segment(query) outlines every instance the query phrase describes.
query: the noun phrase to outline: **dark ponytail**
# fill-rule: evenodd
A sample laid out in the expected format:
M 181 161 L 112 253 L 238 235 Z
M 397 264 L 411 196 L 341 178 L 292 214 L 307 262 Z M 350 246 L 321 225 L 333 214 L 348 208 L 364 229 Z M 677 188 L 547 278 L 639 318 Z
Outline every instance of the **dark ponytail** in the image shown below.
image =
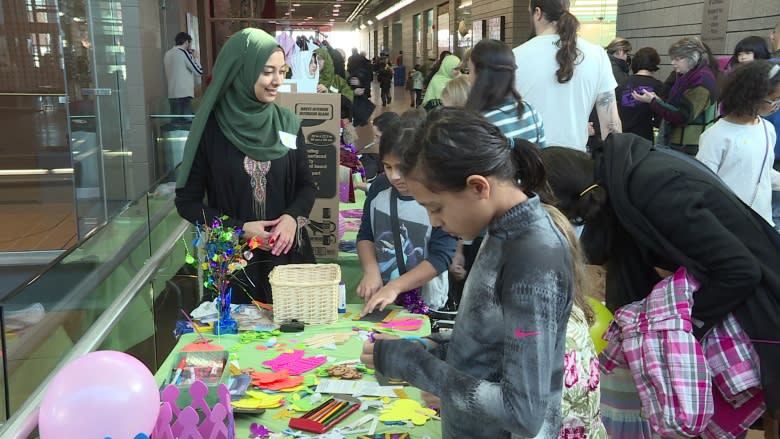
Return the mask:
M 549 185 L 556 200 L 553 204 L 575 224 L 581 224 L 601 221 L 602 215 L 608 208 L 607 191 L 595 182 L 594 173 L 595 162 L 589 155 L 584 152 L 564 147 L 549 147 L 541 150 L 541 157 L 546 168 Z
M 564 11 L 561 15 L 557 25 L 558 33 L 560 37 L 558 44 L 558 50 L 556 54 L 556 59 L 560 67 L 556 72 L 556 76 L 559 83 L 563 84 L 569 82 L 573 76 L 575 64 L 579 54 L 577 47 L 577 31 L 579 27 L 579 22 L 577 18 L 568 11 Z
M 518 138 L 514 138 L 509 141 L 514 146 L 511 152 L 512 159 L 516 168 L 516 178 L 524 190 L 536 193 L 541 193 L 545 191 L 547 185 L 546 176 L 546 172 L 540 152 L 540 148 L 535 144 L 523 139 Z M 546 202 L 550 200 L 542 200 Z
M 491 176 L 503 181 L 511 181 L 526 191 L 537 192 L 546 186 L 544 166 L 537 147 L 532 143 L 520 139 L 508 140 L 497 127 L 479 114 L 453 107 L 439 107 L 430 112 L 415 136 L 414 146 L 405 150 L 401 162 L 401 171 L 408 178 L 423 182 L 431 192 L 458 192 L 466 189 L 466 179 L 472 175 Z
M 541 10 L 545 20 L 551 23 L 556 23 L 557 34 L 561 37 L 557 44 L 558 50 L 556 54 L 556 60 L 559 64 L 559 68 L 556 73 L 558 83 L 564 84 L 570 81 L 573 76 L 575 65 L 580 54 L 577 48 L 577 33 L 580 24 L 577 18 L 568 11 L 568 1 L 558 0 L 531 0 L 530 6 L 531 12 L 538 8 Z

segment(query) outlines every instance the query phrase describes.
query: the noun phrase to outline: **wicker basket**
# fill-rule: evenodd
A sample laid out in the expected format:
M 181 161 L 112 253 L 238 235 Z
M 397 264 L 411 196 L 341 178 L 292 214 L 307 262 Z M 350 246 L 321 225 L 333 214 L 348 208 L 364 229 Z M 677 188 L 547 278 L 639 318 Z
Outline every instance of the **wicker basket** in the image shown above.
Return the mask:
M 330 324 L 338 321 L 338 292 L 341 275 L 340 267 L 336 264 L 292 264 L 274 267 L 269 276 L 273 299 L 273 310 L 274 322 L 278 324 L 293 319 L 309 324 Z

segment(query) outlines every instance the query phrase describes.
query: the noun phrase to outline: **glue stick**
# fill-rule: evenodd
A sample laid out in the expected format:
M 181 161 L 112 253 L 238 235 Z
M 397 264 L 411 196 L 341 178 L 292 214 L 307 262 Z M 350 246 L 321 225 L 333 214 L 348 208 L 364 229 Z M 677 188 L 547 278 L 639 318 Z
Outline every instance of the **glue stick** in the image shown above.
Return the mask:
M 344 282 L 340 282 L 339 285 L 338 311 L 338 313 L 346 313 L 346 286 Z

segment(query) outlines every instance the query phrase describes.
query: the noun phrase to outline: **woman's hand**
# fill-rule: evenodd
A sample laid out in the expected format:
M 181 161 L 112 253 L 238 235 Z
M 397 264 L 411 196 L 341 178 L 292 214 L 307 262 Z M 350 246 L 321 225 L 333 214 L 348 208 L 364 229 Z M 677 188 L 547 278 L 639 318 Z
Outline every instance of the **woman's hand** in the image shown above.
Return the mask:
M 449 273 L 453 275 L 456 280 L 460 281 L 464 280 L 466 276 L 465 263 L 465 257 L 460 246 L 459 246 L 455 254 L 449 267 Z
M 256 237 L 261 240 L 260 250 L 269 251 L 271 248 L 270 243 L 270 239 L 273 233 L 266 230 L 275 227 L 279 223 L 279 219 L 270 221 L 253 221 L 244 223 L 242 227 L 244 233 L 244 237 L 248 242 L 251 238 Z
M 365 88 L 358 88 L 354 89 L 354 95 L 358 96 L 362 96 L 364 94 L 365 90 Z
M 381 277 L 381 274 L 377 271 L 375 272 L 365 273 L 361 281 L 356 290 L 357 295 L 367 301 L 370 298 L 378 291 L 382 288 L 383 284 Z
M 321 84 L 318 84 L 317 87 L 317 92 L 320 93 L 328 93 L 328 89 L 325 85 Z
M 387 334 L 377 333 L 371 338 L 365 341 L 363 347 L 360 357 L 361 362 L 367 366 L 368 368 L 375 369 L 374 359 L 373 355 L 375 340 L 379 340 L 382 339 L 387 340 L 398 339 L 399 337 Z
M 276 220 L 277 223 L 271 232 L 271 238 L 275 241 L 271 250 L 271 254 L 275 256 L 288 253 L 292 247 L 295 241 L 297 232 L 297 221 L 291 216 L 285 213 Z
M 441 404 L 441 399 L 437 396 L 425 391 L 421 391 L 421 398 L 426 405 L 429 406 L 439 407 Z
M 651 91 L 642 91 L 641 94 L 636 91 L 632 91 L 632 97 L 636 100 L 643 103 L 651 103 L 655 99 L 657 99 L 657 95 Z
M 372 294 L 368 301 L 367 301 L 361 314 L 361 318 L 366 315 L 372 312 L 376 309 L 383 310 L 387 305 L 392 304 L 401 292 L 397 290 L 390 283 L 380 289 L 376 293 Z

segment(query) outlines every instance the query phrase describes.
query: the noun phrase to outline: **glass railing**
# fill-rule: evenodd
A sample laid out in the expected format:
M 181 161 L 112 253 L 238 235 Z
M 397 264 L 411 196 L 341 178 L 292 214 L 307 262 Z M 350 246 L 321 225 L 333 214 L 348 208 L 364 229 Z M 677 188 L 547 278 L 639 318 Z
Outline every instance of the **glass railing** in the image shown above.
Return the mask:
M 179 237 L 190 227 L 178 215 L 174 206 L 174 184 L 171 172 L 75 248 L 58 257 L 44 272 L 0 300 L 3 369 L 0 378 L 4 394 L 0 401 L 0 418 L 4 422 L 19 409 L 63 361 L 73 355 L 74 347 L 94 332 L 96 322 L 105 324 L 106 314 L 115 309 L 118 296 L 132 297 L 107 333 L 100 336 L 102 342 L 94 348 L 122 351 L 136 356 L 152 370 L 156 370 L 175 343 L 172 332 L 180 307 L 193 307 L 197 299 L 197 279 L 184 266 L 184 244 Z M 155 263 L 153 274 L 139 283 L 139 274 L 149 269 L 150 260 Z

